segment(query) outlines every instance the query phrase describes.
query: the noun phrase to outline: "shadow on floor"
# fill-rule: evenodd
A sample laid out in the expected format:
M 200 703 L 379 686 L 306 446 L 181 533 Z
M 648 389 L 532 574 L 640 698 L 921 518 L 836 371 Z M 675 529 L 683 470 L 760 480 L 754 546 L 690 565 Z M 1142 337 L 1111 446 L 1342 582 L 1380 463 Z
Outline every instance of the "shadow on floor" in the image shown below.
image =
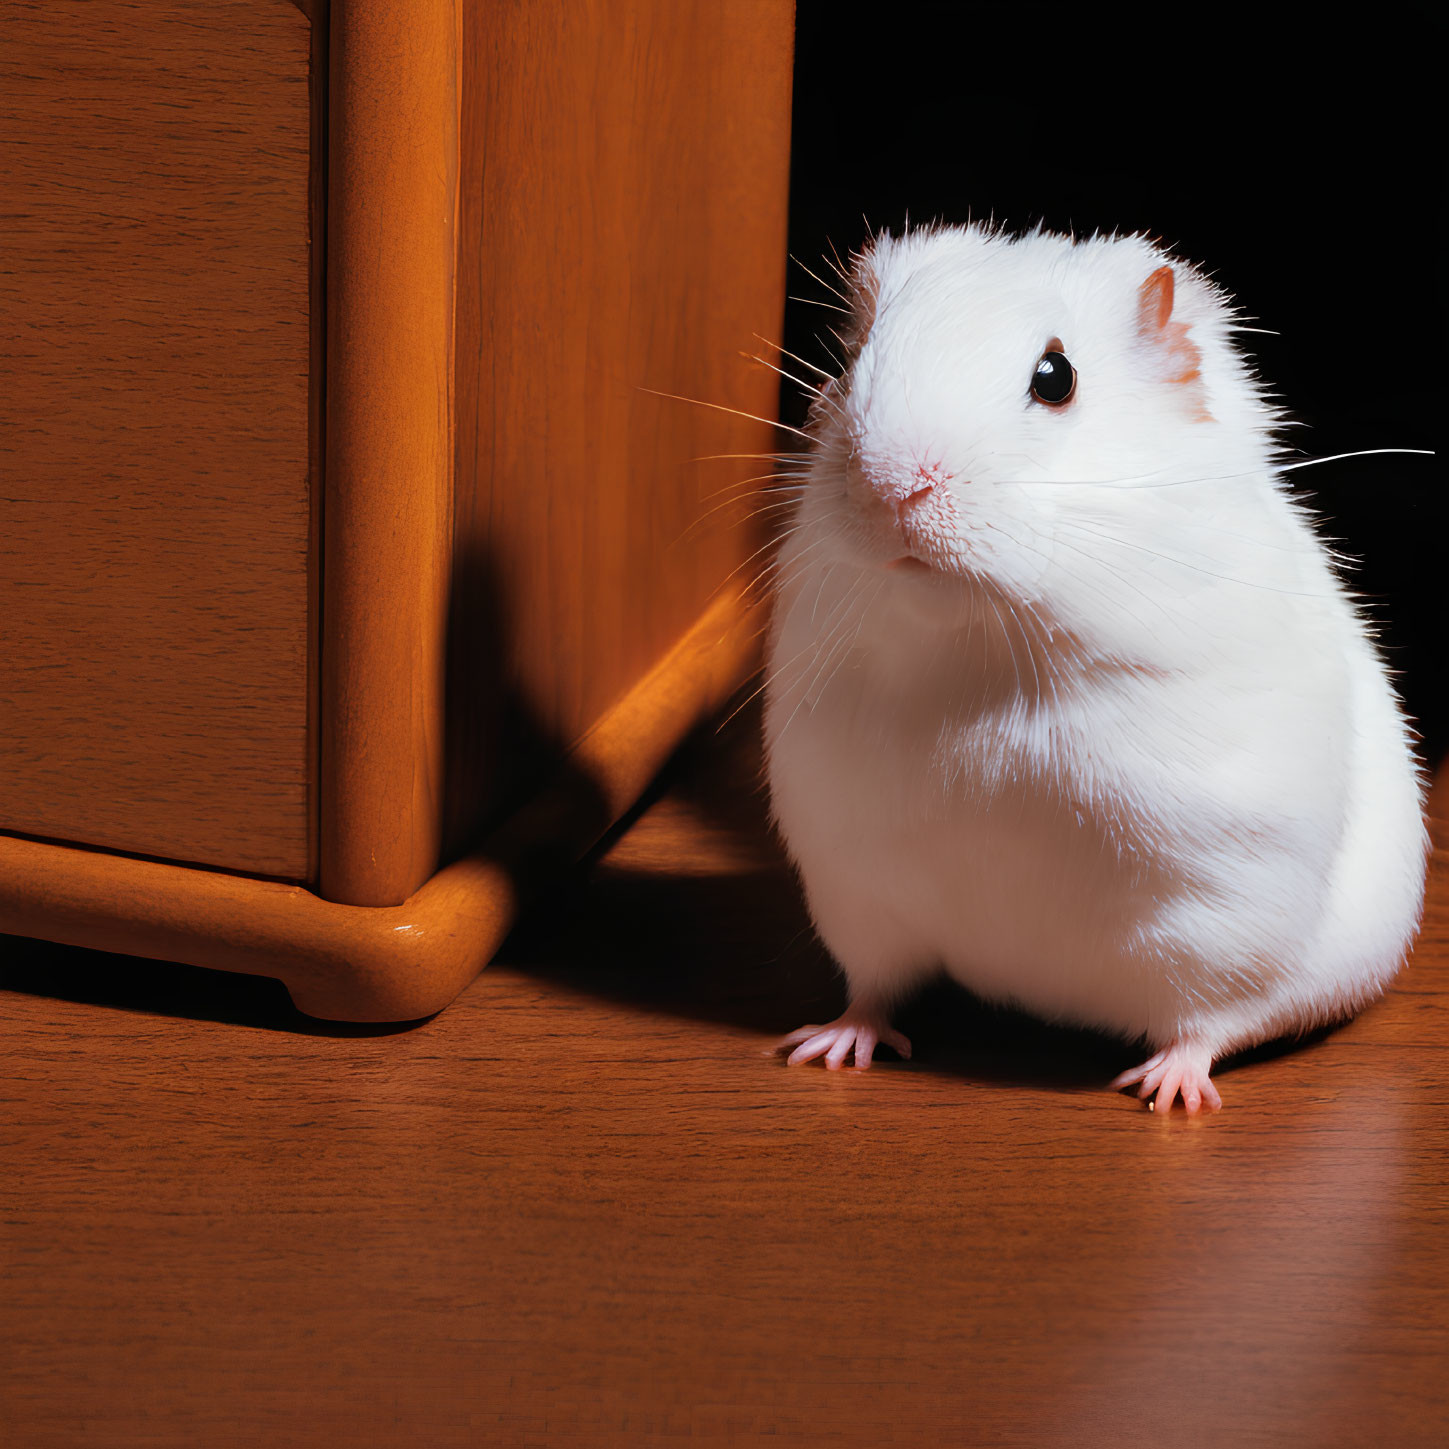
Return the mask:
M 759 1033 L 762 1045 L 805 1022 L 832 1020 L 846 1005 L 843 982 L 813 935 L 790 878 L 775 872 L 708 880 L 628 873 L 605 865 L 571 898 L 557 898 L 513 934 L 500 956 L 500 969 L 521 969 L 559 990 L 613 1000 L 640 1011 L 720 1024 Z M 1053 1025 L 1017 1010 L 986 1003 L 944 979 L 929 985 L 898 1012 L 897 1025 L 914 1043 L 912 1070 L 946 1073 L 974 1081 L 1048 1088 L 1101 1085 L 1145 1055 L 1143 1047 L 1090 1030 Z M 1226 1060 L 1217 1073 L 1302 1048 L 1305 1042 L 1280 1042 Z
M 343 1023 L 320 1021 L 298 1011 L 280 980 L 81 949 L 49 942 L 0 935 L 0 990 L 145 1014 L 221 1023 L 320 1037 L 358 1037 L 387 1035 L 408 1030 L 417 1023 Z
M 707 730 L 692 742 L 647 798 L 612 832 L 582 869 L 567 873 L 502 945 L 496 970 L 521 970 L 559 990 L 626 1003 L 641 1011 L 722 1024 L 760 1034 L 762 1044 L 808 1021 L 829 1021 L 845 1006 L 843 983 L 812 931 L 794 878 L 769 830 L 763 793 L 751 786 L 758 778 L 757 723 L 746 716 L 722 735 Z M 279 981 L 0 937 L 0 988 L 126 1010 L 326 1037 L 380 1036 L 409 1030 L 418 1023 L 360 1024 L 321 1022 L 298 1012 Z M 916 1047 L 911 1069 L 945 1072 L 970 1079 L 1026 1085 L 1071 1086 L 1102 1083 L 1141 1058 L 1141 1047 L 1089 1031 L 1049 1025 L 1020 1012 L 983 1003 L 948 982 L 939 982 L 902 1008 L 897 1022 Z M 687 827 L 659 828 L 649 810 L 667 795 L 670 806 L 691 814 L 732 847 L 729 869 L 713 872 L 689 859 L 692 837 Z M 1298 1049 L 1300 1042 L 1262 1046 L 1229 1061 L 1219 1071 Z
M 846 1005 L 843 981 L 814 935 L 792 871 L 770 832 L 764 791 L 741 787 L 759 779 L 757 711 L 747 710 L 721 735 L 700 737 L 684 751 L 669 786 L 670 802 L 686 807 L 737 844 L 754 868 L 717 874 L 685 874 L 618 863 L 627 853 L 602 850 L 589 872 L 575 876 L 515 931 L 499 954 L 502 969 L 519 968 L 562 989 L 612 999 L 646 1011 L 725 1024 L 761 1034 L 763 1043 L 809 1021 L 829 1021 Z M 1078 1086 L 1105 1082 L 1146 1055 L 1142 1047 L 1095 1031 L 1052 1025 L 1019 1011 L 981 1001 L 947 980 L 933 983 L 902 1008 L 896 1022 L 915 1045 L 912 1069 L 945 1072 L 975 1080 L 1042 1086 Z M 1270 1043 L 1225 1060 L 1218 1073 L 1300 1049 L 1330 1034 L 1327 1028 L 1299 1040 Z M 653 852 L 661 861 L 669 858 L 667 833 Z M 647 814 L 631 842 L 652 828 Z

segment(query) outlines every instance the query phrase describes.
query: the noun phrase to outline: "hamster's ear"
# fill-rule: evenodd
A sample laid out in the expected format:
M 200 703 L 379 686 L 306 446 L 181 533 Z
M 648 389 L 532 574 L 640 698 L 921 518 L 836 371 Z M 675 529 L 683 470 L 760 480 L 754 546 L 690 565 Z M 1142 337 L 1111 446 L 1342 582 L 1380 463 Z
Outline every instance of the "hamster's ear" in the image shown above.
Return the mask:
M 1190 335 L 1189 323 L 1174 319 L 1175 277 L 1171 265 L 1163 265 L 1156 269 L 1137 289 L 1137 331 L 1160 380 L 1183 387 L 1199 420 L 1211 420 L 1206 408 L 1201 377 L 1202 353 Z
M 1167 326 L 1172 314 L 1175 291 L 1174 274 L 1170 265 L 1163 265 L 1153 272 L 1141 285 L 1138 292 L 1138 330 L 1147 338 L 1162 332 Z

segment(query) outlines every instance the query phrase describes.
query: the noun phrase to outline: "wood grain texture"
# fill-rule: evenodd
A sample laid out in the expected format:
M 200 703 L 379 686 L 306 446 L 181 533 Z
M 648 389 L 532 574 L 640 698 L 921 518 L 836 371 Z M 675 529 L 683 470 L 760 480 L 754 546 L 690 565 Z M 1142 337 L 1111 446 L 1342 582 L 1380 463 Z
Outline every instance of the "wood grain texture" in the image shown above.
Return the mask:
M 573 747 L 552 780 L 470 854 L 439 872 L 397 907 L 359 907 L 324 899 L 302 887 L 0 836 L 0 931 L 283 979 L 298 1006 L 317 1017 L 354 1021 L 414 1020 L 444 1008 L 491 959 L 516 915 L 519 902 L 559 876 L 638 800 L 679 742 L 698 720 L 718 709 L 747 668 L 752 630 L 742 621 L 738 595 L 724 594 L 680 643 Z
M 717 513 L 717 491 L 772 470 L 765 460 L 695 461 L 708 454 L 764 454 L 778 446 L 770 426 L 650 394 L 648 388 L 774 418 L 778 377 L 741 357 L 780 335 L 785 277 L 793 7 L 789 0 L 736 0 L 724 5 L 687 5 L 661 0 L 511 0 L 463 8 L 453 606 L 450 620 L 447 839 L 455 850 L 581 734 L 693 624 L 714 592 L 760 541 L 729 506 Z
M 785 1068 L 761 1053 L 773 1035 L 839 1009 L 840 991 L 808 935 L 795 888 L 763 829 L 753 756 L 713 750 L 615 845 L 583 888 L 562 899 L 445 1013 L 405 1035 L 319 1036 L 256 981 L 24 945 L 1 959 L 2 1009 L 0 1377 L 8 1449 L 190 1449 L 198 1443 L 453 1449 L 483 1445 L 988 1445 L 1014 1449 L 1337 1449 L 1449 1443 L 1449 1221 L 1449 831 L 1440 823 L 1428 918 L 1414 961 L 1383 1001 L 1349 1025 L 1290 1050 L 1257 1053 L 1219 1075 L 1227 1109 L 1213 1119 L 1157 1118 L 1102 1085 L 1134 1057 L 1129 1046 L 980 1009 L 956 992 L 930 993 L 909 1016 L 917 1057 L 856 1074 Z
M 0 674 L 0 828 L 284 878 L 309 875 L 309 36 L 307 16 L 282 0 L 221 0 L 203 7 L 174 0 L 0 0 Z
M 329 899 L 368 907 L 403 902 L 436 868 L 440 855 L 444 725 L 444 659 L 450 565 L 452 335 L 458 120 L 457 12 L 453 0 L 335 0 L 331 8 L 330 49 L 327 346 L 327 449 L 324 539 L 319 891 Z

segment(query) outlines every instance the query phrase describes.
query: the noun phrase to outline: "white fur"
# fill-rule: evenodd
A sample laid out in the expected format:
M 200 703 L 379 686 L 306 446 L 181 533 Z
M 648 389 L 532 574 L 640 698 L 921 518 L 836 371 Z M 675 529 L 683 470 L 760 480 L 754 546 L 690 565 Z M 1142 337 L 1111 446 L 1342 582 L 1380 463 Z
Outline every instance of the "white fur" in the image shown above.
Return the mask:
M 1188 1039 L 1221 1053 L 1348 1014 L 1380 993 L 1399 966 L 1419 920 L 1426 851 L 1420 784 L 1406 729 L 1382 665 L 1310 522 L 1275 472 L 1274 414 L 1234 345 L 1231 303 L 1195 271 L 1139 238 L 1010 237 L 972 226 L 881 238 L 856 264 L 857 325 L 847 370 L 812 413 L 816 449 L 798 511 L 781 548 L 768 665 L 766 736 L 774 816 L 801 874 L 816 928 L 847 974 L 853 1000 L 887 1004 L 940 967 L 982 995 L 1162 1045 Z M 1166 262 L 1174 268 L 1174 312 L 1201 356 L 1201 378 L 1176 382 L 1138 330 L 1138 288 Z M 1058 339 L 1080 378 L 1073 402 L 1053 410 L 1028 397 L 1032 372 L 1049 340 Z M 946 480 L 903 526 L 887 505 L 925 479 Z M 907 550 L 930 568 L 887 566 Z

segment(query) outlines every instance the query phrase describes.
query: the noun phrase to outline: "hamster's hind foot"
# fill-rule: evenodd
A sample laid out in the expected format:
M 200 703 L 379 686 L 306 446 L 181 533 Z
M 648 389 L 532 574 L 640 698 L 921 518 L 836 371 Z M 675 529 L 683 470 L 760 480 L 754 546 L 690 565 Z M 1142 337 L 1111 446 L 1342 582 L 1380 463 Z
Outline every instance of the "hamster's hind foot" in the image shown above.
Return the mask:
M 891 1028 L 885 1012 L 852 1006 L 837 1020 L 826 1025 L 805 1025 L 780 1040 L 773 1049 L 776 1054 L 788 1051 L 787 1065 L 799 1065 L 823 1056 L 827 1069 L 838 1070 L 853 1053 L 855 1070 L 869 1069 L 877 1043 L 884 1042 L 906 1060 L 911 1056 L 910 1042 L 905 1036 Z
M 1187 1115 L 1195 1115 L 1200 1111 L 1218 1111 L 1222 1105 L 1221 1097 L 1209 1075 L 1212 1063 L 1211 1052 L 1199 1043 L 1179 1040 L 1153 1055 L 1147 1061 L 1115 1078 L 1110 1085 L 1114 1091 L 1139 1083 L 1137 1096 L 1144 1101 L 1155 1094 L 1151 1109 L 1161 1113 L 1169 1112 L 1180 1094 Z

